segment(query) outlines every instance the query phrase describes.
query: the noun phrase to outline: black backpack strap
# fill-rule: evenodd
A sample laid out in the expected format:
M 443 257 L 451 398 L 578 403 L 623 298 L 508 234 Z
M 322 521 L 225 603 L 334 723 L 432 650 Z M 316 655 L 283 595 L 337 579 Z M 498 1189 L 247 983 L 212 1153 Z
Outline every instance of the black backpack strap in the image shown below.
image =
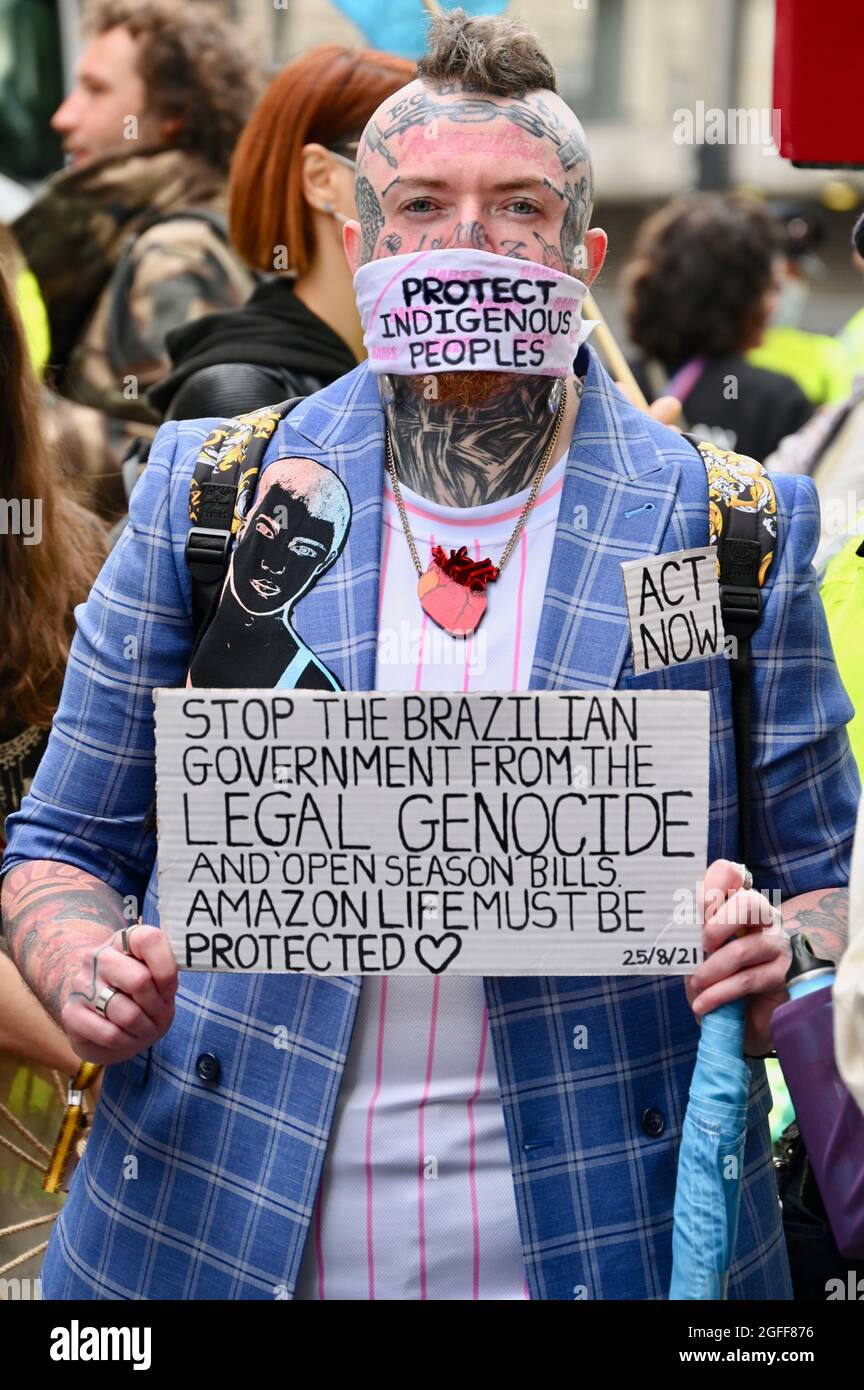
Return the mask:
M 730 657 L 732 717 L 739 799 L 739 836 L 741 859 L 748 866 L 752 861 L 752 831 L 750 798 L 751 750 L 752 662 L 751 639 L 761 619 L 762 605 L 759 578 L 762 555 L 757 530 L 759 523 L 758 514 L 732 510 L 729 516 L 728 527 L 719 548 L 719 580 L 721 613 L 725 634 L 735 642 Z
M 218 602 L 228 567 L 233 538 L 242 524 L 254 493 L 263 456 L 278 425 L 305 397 L 297 396 L 272 406 L 222 422 L 206 439 L 198 455 L 190 485 L 189 515 L 192 523 L 186 539 L 185 556 L 192 580 L 193 656 Z
M 730 665 L 733 728 L 739 808 L 739 852 L 743 863 L 752 863 L 752 818 L 751 807 L 752 637 L 762 617 L 762 588 L 774 557 L 776 542 L 776 495 L 769 476 L 757 461 L 684 435 L 700 454 L 707 473 L 710 541 L 717 549 L 721 615 L 727 639 L 731 638 Z

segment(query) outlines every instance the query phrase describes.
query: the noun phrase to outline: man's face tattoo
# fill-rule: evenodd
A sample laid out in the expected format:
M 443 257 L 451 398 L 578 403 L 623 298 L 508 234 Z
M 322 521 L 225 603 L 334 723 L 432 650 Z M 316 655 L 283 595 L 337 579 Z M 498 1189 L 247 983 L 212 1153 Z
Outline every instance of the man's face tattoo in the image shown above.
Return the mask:
M 591 208 L 591 166 L 583 130 L 564 102 L 553 92 L 532 92 L 522 98 L 476 95 L 458 89 L 435 91 L 416 80 L 381 106 L 368 126 L 358 152 L 357 205 L 362 230 L 361 261 L 417 250 L 469 246 L 544 264 L 569 273 L 582 269 L 576 254 L 588 225 Z

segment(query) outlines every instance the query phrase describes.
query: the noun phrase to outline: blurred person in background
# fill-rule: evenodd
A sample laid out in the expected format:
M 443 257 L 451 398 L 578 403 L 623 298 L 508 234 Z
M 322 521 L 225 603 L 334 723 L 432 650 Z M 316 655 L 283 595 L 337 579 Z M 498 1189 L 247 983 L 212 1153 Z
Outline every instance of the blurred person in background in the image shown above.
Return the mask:
M 817 206 L 797 203 L 768 204 L 780 231 L 783 255 L 779 268 L 777 301 L 762 341 L 748 351 L 747 358 L 753 365 L 784 374 L 796 382 L 814 406 L 840 401 L 848 395 L 852 385 L 852 370 L 846 350 L 835 337 L 802 329 L 800 325 L 813 284 L 825 268 L 817 253 L 826 238 L 825 220 Z
M 804 427 L 784 440 L 769 461 L 769 467 L 776 472 L 808 474 L 813 477 L 820 499 L 823 527 L 821 540 L 814 559 L 817 570 L 822 570 L 847 540 L 851 531 L 859 529 L 854 523 L 864 470 L 864 372 L 855 376 L 850 390 L 843 400 L 818 410 Z M 864 266 L 864 215 L 855 225 L 852 235 L 853 258 Z M 859 316 L 864 323 L 864 308 L 849 323 L 853 326 Z
M 19 808 L 46 745 L 63 678 L 74 625 L 73 608 L 85 599 L 106 554 L 103 524 L 64 494 L 39 436 L 39 389 L 10 276 L 0 263 L 0 494 L 5 508 L 0 561 L 0 849 L 4 844 L 5 817 Z M 0 934 L 0 1051 L 73 1073 L 79 1062 L 67 1039 L 33 995 L 5 951 Z
M 856 374 L 864 374 L 864 306 L 862 306 L 847 323 L 838 335 L 838 339 L 849 360 L 852 371 Z M 864 275 L 864 217 L 861 217 L 856 228 L 856 234 L 853 238 L 852 263 L 859 275 Z
M 744 353 L 760 342 L 776 302 L 779 241 L 773 221 L 761 206 L 743 195 L 696 194 L 677 199 L 644 221 L 623 276 L 626 321 L 631 340 L 646 356 L 635 368 L 634 375 L 650 401 L 664 394 L 677 397 L 683 404 L 682 428 L 723 448 L 729 448 L 762 461 L 786 435 L 800 428 L 813 412 L 801 389 L 786 376 L 751 365 Z
M 40 196 L 11 226 L 25 258 L 37 278 L 47 307 L 52 343 L 50 382 L 56 393 L 44 415 L 45 433 L 69 475 L 79 480 L 78 495 L 110 519 L 126 507 L 119 464 L 130 438 L 155 427 L 159 419 L 146 400 L 146 388 L 166 372 L 165 336 L 173 328 L 215 308 L 242 303 L 251 289 L 251 278 L 227 244 L 223 212 L 229 159 L 253 104 L 256 85 L 245 42 L 206 6 L 178 6 L 170 0 L 98 0 L 84 12 L 89 41 L 78 64 L 75 87 L 52 118 L 70 165 L 49 180 Z
M 10 284 L 21 320 L 31 364 L 38 377 L 42 377 L 47 367 L 50 356 L 50 334 L 46 309 L 37 280 L 25 264 L 17 244 L 6 226 L 0 225 L 0 267 L 5 273 Z
M 357 215 L 354 200 L 354 160 L 362 129 L 380 103 L 411 79 L 414 69 L 409 61 L 371 50 L 356 51 L 330 43 L 316 48 L 289 64 L 272 82 L 238 143 L 232 163 L 229 186 L 230 243 L 248 266 L 264 275 L 244 309 L 207 315 L 167 336 L 174 369 L 149 394 L 150 402 L 169 419 L 235 415 L 320 389 L 355 367 L 365 354 L 349 268 L 342 247 L 342 224 Z
M 860 770 L 864 774 L 864 647 L 860 638 L 864 623 L 864 514 L 861 510 L 862 485 L 864 481 L 864 374 L 857 375 L 849 395 L 842 402 L 821 409 L 805 427 L 785 440 L 769 463 L 773 471 L 811 475 L 819 493 L 823 532 L 813 562 L 822 577 L 821 593 L 838 666 L 856 713 L 849 725 L 850 741 Z M 852 233 L 854 255 L 864 264 L 864 216 L 860 217 Z

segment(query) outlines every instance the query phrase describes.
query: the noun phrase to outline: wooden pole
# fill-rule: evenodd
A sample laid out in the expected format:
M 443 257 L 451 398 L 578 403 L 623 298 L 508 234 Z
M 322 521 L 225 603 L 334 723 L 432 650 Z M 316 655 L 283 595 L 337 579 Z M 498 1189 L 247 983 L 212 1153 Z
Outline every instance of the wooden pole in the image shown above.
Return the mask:
M 598 347 L 605 360 L 615 382 L 625 386 L 635 404 L 647 411 L 648 403 L 613 336 L 599 310 L 593 296 L 590 291 L 586 294 L 583 306 L 583 317 L 587 320 L 594 320 L 598 324 L 591 334 L 591 342 Z

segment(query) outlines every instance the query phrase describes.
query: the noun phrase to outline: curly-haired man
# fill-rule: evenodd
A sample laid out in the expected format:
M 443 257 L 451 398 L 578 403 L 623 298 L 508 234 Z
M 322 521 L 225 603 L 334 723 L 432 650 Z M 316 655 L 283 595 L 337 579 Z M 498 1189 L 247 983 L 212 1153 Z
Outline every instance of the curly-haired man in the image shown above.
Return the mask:
M 241 304 L 251 289 L 250 274 L 227 245 L 222 207 L 230 157 L 253 103 L 257 82 L 246 52 L 229 26 L 205 6 L 178 6 L 169 0 L 99 0 L 85 12 L 87 43 L 78 63 L 74 86 L 51 120 L 71 165 L 53 178 L 13 229 L 45 297 L 52 335 L 52 384 L 57 394 L 44 422 L 49 438 L 64 459 L 64 471 L 80 476 L 82 496 L 110 518 L 126 510 L 118 462 L 130 437 L 159 422 L 144 392 L 169 369 L 164 343 L 168 331 L 210 310 Z

